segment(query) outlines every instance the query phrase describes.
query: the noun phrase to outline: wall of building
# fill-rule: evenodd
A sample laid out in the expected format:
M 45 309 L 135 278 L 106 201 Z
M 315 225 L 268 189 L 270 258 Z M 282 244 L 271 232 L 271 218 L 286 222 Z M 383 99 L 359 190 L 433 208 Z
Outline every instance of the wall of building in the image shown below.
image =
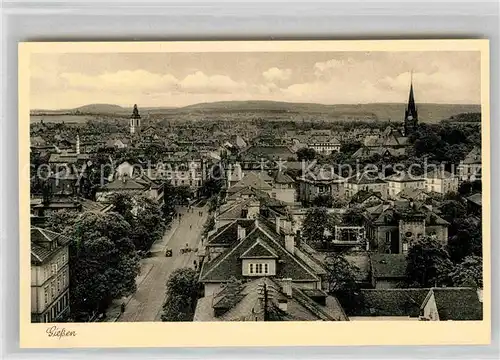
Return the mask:
M 69 284 L 69 280 L 68 247 L 66 246 L 61 248 L 50 260 L 40 266 L 32 266 L 31 271 L 31 290 L 32 300 L 31 311 L 40 314 L 46 311 L 62 294 L 68 290 Z
M 296 196 L 296 191 L 292 184 L 290 188 L 290 186 L 286 187 L 284 187 L 288 185 L 282 185 L 279 187 L 274 187 L 270 195 L 271 197 L 284 202 L 291 204 L 295 202 Z
M 439 316 L 434 296 L 434 294 L 431 294 L 431 295 L 427 302 L 424 306 L 423 311 L 423 317 L 433 321 L 439 321 Z
M 222 288 L 222 283 L 205 283 L 204 286 L 204 295 L 205 297 L 218 293 Z
M 446 226 L 436 225 L 432 226 L 426 225 L 426 235 L 430 236 L 435 235 L 438 240 L 443 244 L 446 245 L 448 242 L 448 227 Z

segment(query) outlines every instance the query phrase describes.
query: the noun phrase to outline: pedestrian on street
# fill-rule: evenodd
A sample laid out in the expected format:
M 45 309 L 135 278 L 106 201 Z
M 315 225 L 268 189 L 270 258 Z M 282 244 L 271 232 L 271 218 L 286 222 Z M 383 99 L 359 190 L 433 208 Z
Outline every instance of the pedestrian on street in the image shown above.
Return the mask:
M 125 305 L 123 302 L 121 305 L 121 313 L 124 313 L 125 309 Z

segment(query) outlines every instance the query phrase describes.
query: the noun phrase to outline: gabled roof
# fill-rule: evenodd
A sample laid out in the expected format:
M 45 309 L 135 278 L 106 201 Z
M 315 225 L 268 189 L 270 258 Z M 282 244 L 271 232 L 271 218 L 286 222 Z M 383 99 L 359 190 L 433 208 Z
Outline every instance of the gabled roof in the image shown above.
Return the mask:
M 228 189 L 227 192 L 231 194 L 240 190 L 245 187 L 250 187 L 261 190 L 272 190 L 272 187 L 261 178 L 260 176 L 253 172 L 250 172 L 244 176 L 243 179 Z
M 91 159 L 90 158 L 90 154 L 86 154 L 66 153 L 52 153 L 49 159 L 49 163 L 69 163 L 67 164 L 75 163 L 79 161 L 83 161 Z
M 405 254 L 380 254 L 374 253 L 370 255 L 370 259 L 373 276 L 376 278 L 395 278 L 402 279 L 406 278 L 406 268 L 407 262 Z
M 146 190 L 146 186 L 142 184 L 141 184 L 133 179 L 129 179 L 123 180 L 125 179 L 116 178 L 115 180 L 103 186 L 102 189 L 108 191 L 129 190 Z
M 478 147 L 474 147 L 466 156 L 463 162 L 465 163 L 463 164 L 481 164 L 482 160 L 482 158 L 481 149 Z
M 424 197 L 426 198 L 430 196 L 427 193 L 421 189 L 408 187 L 406 187 L 398 193 L 397 196 L 398 197 L 402 199 L 406 199 L 410 200 L 411 199 L 416 200 L 420 197 Z
M 388 177 L 386 177 L 386 181 L 395 182 L 420 182 L 425 180 L 422 177 L 413 175 L 410 173 L 406 171 L 402 171 L 394 174 Z
M 238 226 L 245 228 L 248 234 L 250 228 L 251 230 L 256 222 L 252 219 L 252 220 L 243 219 L 239 219 L 225 225 L 220 228 L 208 238 L 206 246 L 229 246 L 233 244 L 237 239 L 238 230 Z
M 411 206 L 410 201 L 399 201 L 391 205 L 389 204 L 384 204 L 368 208 L 367 211 L 372 217 L 374 225 L 386 225 L 395 224 L 400 219 L 415 218 L 424 219 L 427 225 L 436 225 L 447 226 L 450 224 L 423 204 L 419 202 L 413 202 L 413 207 Z
M 420 308 L 430 289 L 419 289 L 405 288 L 403 289 L 364 289 L 360 290 L 361 306 L 346 308 L 349 316 L 389 316 L 418 317 L 420 314 Z
M 436 170 L 431 171 L 427 173 L 426 174 L 426 178 L 441 179 L 450 179 L 455 178 L 455 175 L 447 171 L 438 169 Z
M 368 200 L 373 197 L 377 199 L 382 202 L 383 202 L 382 196 L 380 192 L 375 192 L 371 190 L 365 191 L 367 190 L 360 190 L 353 195 L 350 201 L 351 205 L 352 204 L 356 203 L 361 204 L 367 200 Z
M 240 257 L 259 239 L 277 255 L 280 262 L 276 270 L 276 277 L 281 278 L 290 278 L 296 281 L 318 281 L 319 279 L 313 271 L 299 259 L 287 251 L 281 243 L 277 234 L 265 231 L 256 222 L 254 226 L 249 232 L 244 239 L 233 243 L 233 245 L 220 255 L 203 267 L 200 277 L 200 282 L 219 282 L 226 281 L 233 276 L 239 279 L 243 278 Z
M 241 200 L 234 204 L 227 204 L 227 207 L 221 207 L 220 212 L 217 217 L 219 219 L 229 220 L 230 219 L 242 219 L 242 211 L 255 203 L 260 207 L 259 200 L 252 198 Z
M 315 302 L 308 294 L 306 290 L 299 289 L 292 285 L 292 298 L 287 297 L 282 291 L 279 283 L 267 277 L 261 277 L 243 284 L 239 293 L 235 295 L 236 301 L 228 301 L 224 287 L 219 293 L 209 296 L 204 297 L 198 300 L 193 321 L 264 321 L 264 304 L 261 290 L 264 284 L 272 295 L 268 300 L 268 314 L 273 319 L 277 311 L 280 313 L 279 320 L 286 321 L 349 321 L 338 301 L 335 297 L 324 294 L 326 305 L 321 305 Z M 214 308 L 228 307 L 230 307 L 226 312 L 216 318 Z M 282 302 L 287 302 L 287 311 L 277 310 L 278 306 Z M 312 297 L 317 294 L 311 294 Z
M 288 175 L 285 173 L 279 170 L 274 178 L 274 182 L 278 184 L 290 184 L 295 183 L 294 179 L 293 179 Z
M 473 203 L 479 206 L 482 206 L 482 193 L 477 193 L 475 194 L 470 196 L 466 198 L 467 200 L 468 201 Z
M 312 170 L 307 172 L 301 179 L 308 181 L 321 181 L 330 182 L 334 181 L 339 182 L 343 182 L 347 180 L 339 175 L 335 173 L 333 165 L 332 167 L 325 166 L 325 167 L 321 166 L 317 166 Z
M 359 173 L 348 179 L 348 183 L 361 185 L 366 184 L 377 184 L 377 183 L 381 184 L 385 183 L 385 181 L 381 179 L 379 175 L 371 172 L 366 172 L 362 173 Z
M 40 136 L 39 135 L 30 138 L 30 145 L 33 146 L 45 146 L 47 145 L 47 141 Z
M 429 295 L 421 306 L 424 306 L 431 294 L 433 293 L 439 316 L 439 320 L 482 320 L 483 316 L 482 305 L 476 290 L 472 288 L 433 288 L 429 291 Z
M 258 238 L 254 244 L 240 256 L 241 259 L 260 258 L 278 258 L 278 257 L 274 251 L 270 249 L 267 245 Z
M 56 252 L 60 249 L 56 248 L 51 250 L 49 244 L 56 242 L 58 246 L 63 246 L 67 244 L 70 240 L 69 238 L 63 235 L 57 233 L 50 230 L 36 227 L 31 227 L 31 263 L 39 265 L 41 264 Z

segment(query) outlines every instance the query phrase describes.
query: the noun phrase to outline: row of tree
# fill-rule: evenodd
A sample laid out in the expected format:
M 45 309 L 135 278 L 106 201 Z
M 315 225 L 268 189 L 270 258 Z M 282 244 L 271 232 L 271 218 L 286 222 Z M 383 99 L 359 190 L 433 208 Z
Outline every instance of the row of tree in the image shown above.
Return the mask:
M 112 300 L 133 293 L 136 289 L 135 280 L 140 271 L 138 250 L 147 251 L 155 241 L 162 236 L 166 225 L 160 205 L 153 200 L 145 197 L 133 198 L 127 195 L 118 194 L 114 196 L 112 200 L 114 207 L 113 211 L 108 213 L 88 212 L 81 213 L 73 212 L 56 212 L 49 217 L 46 224 L 47 228 L 65 235 L 71 239 L 69 246 L 70 289 L 72 318 L 77 321 L 88 321 L 93 314 L 105 312 Z

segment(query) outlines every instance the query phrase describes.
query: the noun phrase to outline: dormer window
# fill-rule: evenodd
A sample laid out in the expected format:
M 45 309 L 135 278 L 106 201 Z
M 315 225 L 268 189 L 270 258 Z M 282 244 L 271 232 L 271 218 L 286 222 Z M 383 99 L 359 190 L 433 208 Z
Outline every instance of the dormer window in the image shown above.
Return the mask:
M 270 271 L 269 263 L 249 263 L 248 265 L 249 271 L 249 275 L 269 275 L 269 269 Z

